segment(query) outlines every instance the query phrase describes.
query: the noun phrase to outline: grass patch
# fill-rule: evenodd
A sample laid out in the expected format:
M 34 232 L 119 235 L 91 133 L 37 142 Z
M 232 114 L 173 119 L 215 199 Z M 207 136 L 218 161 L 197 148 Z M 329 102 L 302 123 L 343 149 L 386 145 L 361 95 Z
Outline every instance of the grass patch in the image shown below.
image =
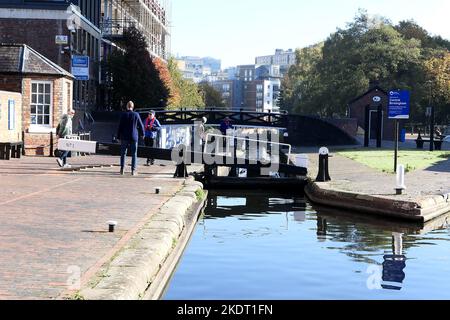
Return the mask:
M 394 150 L 378 150 L 356 149 L 358 150 L 340 151 L 338 154 L 363 164 L 369 167 L 388 173 L 394 173 Z M 416 170 L 424 169 L 450 158 L 450 152 L 446 151 L 437 151 L 433 152 L 421 150 L 399 150 L 398 164 L 404 165 L 407 173 Z
M 202 200 L 206 197 L 206 194 L 204 190 L 203 189 L 199 189 L 195 191 L 195 193 L 197 201 L 201 201 Z
M 172 249 L 175 249 L 176 245 L 177 247 L 178 239 L 174 238 L 172 238 L 172 239 Z
M 85 300 L 85 297 L 78 292 L 74 294 L 71 298 L 71 300 Z

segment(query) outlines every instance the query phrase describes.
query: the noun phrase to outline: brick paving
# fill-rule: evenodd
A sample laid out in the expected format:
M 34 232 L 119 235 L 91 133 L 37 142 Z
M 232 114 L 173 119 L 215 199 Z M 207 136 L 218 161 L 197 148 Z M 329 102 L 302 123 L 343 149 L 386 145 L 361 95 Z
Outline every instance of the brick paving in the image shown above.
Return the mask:
M 82 273 L 81 281 L 87 281 L 85 272 L 93 273 L 100 261 L 109 259 L 120 247 L 122 238 L 130 235 L 155 211 L 182 187 L 184 180 L 171 178 L 175 169 L 171 162 L 162 167 L 159 163 L 151 167 L 139 167 L 139 177 L 130 177 L 129 170 L 125 177 L 118 175 L 118 167 L 93 168 L 77 172 L 65 172 L 58 169 L 54 158 L 27 157 L 8 161 L 0 161 L 0 244 L 0 299 L 56 299 L 69 289 L 68 286 L 78 279 L 77 274 Z M 116 165 L 119 157 L 89 156 L 68 159 L 73 166 L 92 165 Z M 106 223 L 109 219 L 118 221 L 118 225 L 115 233 L 108 233 Z M 161 195 L 154 195 L 154 186 L 162 186 L 163 190 Z

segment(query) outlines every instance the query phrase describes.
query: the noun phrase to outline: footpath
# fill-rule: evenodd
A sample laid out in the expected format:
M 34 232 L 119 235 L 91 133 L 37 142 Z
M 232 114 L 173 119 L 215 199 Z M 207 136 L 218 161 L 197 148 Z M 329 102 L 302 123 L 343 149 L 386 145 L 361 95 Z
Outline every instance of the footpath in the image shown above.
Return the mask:
M 77 171 L 63 171 L 58 168 L 54 158 L 27 157 L 0 162 L 0 264 L 0 299 L 138 299 L 143 295 L 176 245 L 179 237 L 185 227 L 187 215 L 192 216 L 192 208 L 198 209 L 203 202 L 201 195 L 202 185 L 190 179 L 173 179 L 175 166 L 167 162 L 158 162 L 152 167 L 139 166 L 139 176 L 131 177 L 129 166 L 125 176 L 118 175 L 118 157 L 90 156 L 67 159 Z M 118 222 L 114 233 L 108 232 L 107 222 L 113 220 Z M 129 280 L 131 274 L 137 280 L 132 287 Z M 155 194 L 155 187 L 161 187 L 161 194 Z
M 342 156 L 333 152 L 333 148 L 330 149 L 332 156 L 329 160 L 329 170 L 332 181 L 323 183 L 313 182 L 305 190 L 310 200 L 318 204 L 349 210 L 363 214 L 375 214 L 382 217 L 400 219 L 424 223 L 440 216 L 450 211 L 450 159 L 445 159 L 437 164 L 422 170 L 416 170 L 406 174 L 405 182 L 407 189 L 403 195 L 395 195 L 396 175 L 384 173 Z M 300 154 L 307 154 L 309 159 L 309 176 L 312 181 L 316 179 L 318 168 L 318 150 L 309 148 L 304 150 L 300 148 L 295 151 Z

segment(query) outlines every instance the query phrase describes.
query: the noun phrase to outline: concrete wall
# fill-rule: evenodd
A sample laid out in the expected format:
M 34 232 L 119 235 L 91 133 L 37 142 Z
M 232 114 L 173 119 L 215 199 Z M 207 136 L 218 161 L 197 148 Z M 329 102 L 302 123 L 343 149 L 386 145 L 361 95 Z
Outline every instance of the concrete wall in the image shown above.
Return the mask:
M 0 91 L 0 142 L 17 142 L 22 141 L 22 95 L 19 93 L 3 91 Z M 13 130 L 10 130 L 8 125 L 9 113 L 9 102 L 13 100 L 14 106 L 14 126 Z

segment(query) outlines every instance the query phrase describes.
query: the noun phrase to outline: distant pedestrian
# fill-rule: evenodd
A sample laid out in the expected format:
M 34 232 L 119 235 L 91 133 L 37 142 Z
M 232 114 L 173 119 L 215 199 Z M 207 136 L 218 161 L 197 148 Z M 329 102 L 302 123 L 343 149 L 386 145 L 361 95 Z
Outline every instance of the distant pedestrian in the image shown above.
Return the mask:
M 147 118 L 145 122 L 145 133 L 144 142 L 146 147 L 154 147 L 157 136 L 161 128 L 161 125 L 159 121 L 156 117 L 156 115 L 155 111 L 150 111 Z M 147 162 L 146 165 L 149 166 L 154 164 L 154 159 L 152 158 L 147 158 Z
M 228 136 L 228 131 L 234 129 L 234 126 L 233 126 L 229 117 L 227 117 L 223 119 L 220 124 L 220 130 L 223 136 Z M 226 138 L 228 137 L 223 137 L 223 145 L 222 145 L 224 149 L 223 152 L 225 152 L 225 150 L 228 150 L 229 144 L 229 139 Z
M 220 126 L 220 130 L 222 134 L 223 135 L 227 135 L 227 131 L 230 129 L 234 129 L 234 126 L 233 126 L 229 117 L 226 117 L 225 119 L 221 121 Z
M 442 133 L 439 127 L 436 127 L 435 130 L 435 135 L 438 139 L 442 139 L 443 138 Z
M 207 118 L 205 117 L 203 117 L 199 123 L 198 127 L 197 128 L 195 136 L 199 146 L 202 147 L 205 145 L 206 141 L 206 130 L 205 125 L 207 122 Z M 195 145 L 194 146 L 195 148 Z
M 128 148 L 132 149 L 131 150 L 132 160 L 132 174 L 133 176 L 137 175 L 137 153 L 139 137 L 144 137 L 144 126 L 141 119 L 139 114 L 133 111 L 134 109 L 134 104 L 131 100 L 127 105 L 127 111 L 123 113 L 121 117 L 117 134 L 117 139 L 120 140 L 121 144 L 120 174 L 123 175 L 125 167 L 125 160 Z
M 75 114 L 75 110 L 70 110 L 68 113 L 63 115 L 56 129 L 56 133 L 58 138 L 62 138 L 63 139 L 67 136 L 73 135 L 72 134 L 72 120 Z M 70 151 L 62 151 L 62 154 L 56 160 L 59 166 L 62 167 L 67 168 L 71 166 L 67 164 L 67 157 L 72 154 L 71 153 Z

